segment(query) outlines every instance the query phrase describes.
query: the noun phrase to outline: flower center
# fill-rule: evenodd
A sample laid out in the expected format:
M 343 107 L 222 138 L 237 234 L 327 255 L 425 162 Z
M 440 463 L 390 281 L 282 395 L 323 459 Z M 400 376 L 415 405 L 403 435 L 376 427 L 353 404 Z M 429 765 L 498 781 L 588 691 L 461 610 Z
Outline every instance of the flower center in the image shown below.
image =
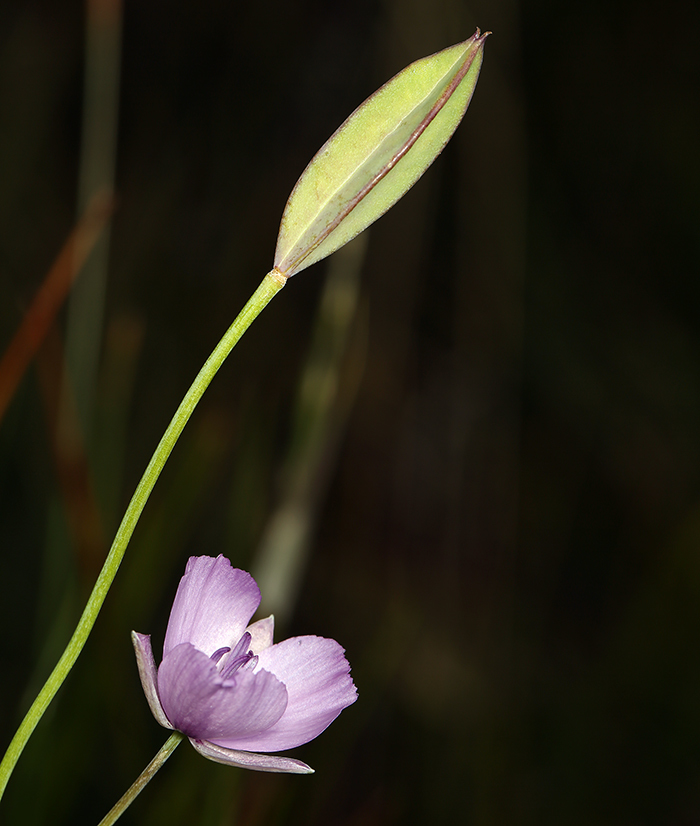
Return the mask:
M 251 641 L 251 634 L 246 631 L 234 648 L 224 647 L 220 648 L 211 655 L 211 658 L 217 666 L 227 653 L 228 655 L 223 662 L 220 670 L 220 674 L 223 679 L 228 680 L 232 678 L 241 667 L 248 665 L 249 668 L 254 668 L 257 663 L 258 659 L 249 648 Z

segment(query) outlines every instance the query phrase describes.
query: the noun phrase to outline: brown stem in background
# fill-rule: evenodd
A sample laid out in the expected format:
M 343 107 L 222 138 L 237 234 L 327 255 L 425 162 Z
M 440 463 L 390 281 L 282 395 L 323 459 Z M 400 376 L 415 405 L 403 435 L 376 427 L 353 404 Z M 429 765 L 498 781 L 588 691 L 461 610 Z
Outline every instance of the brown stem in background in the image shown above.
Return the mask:
M 97 193 L 90 202 L 56 258 L 27 312 L 20 326 L 0 361 L 0 422 L 26 369 L 46 336 L 57 313 L 65 301 L 73 283 L 104 228 L 113 210 L 113 202 L 103 193 Z

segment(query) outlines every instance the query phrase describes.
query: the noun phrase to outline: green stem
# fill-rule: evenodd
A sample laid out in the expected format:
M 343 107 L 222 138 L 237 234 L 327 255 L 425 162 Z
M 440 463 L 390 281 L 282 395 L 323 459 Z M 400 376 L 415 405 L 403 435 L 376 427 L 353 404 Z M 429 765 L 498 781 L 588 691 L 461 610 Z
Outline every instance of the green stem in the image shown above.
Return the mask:
M 3 794 L 10 776 L 31 734 L 76 661 L 91 631 L 109 589 L 114 579 L 138 520 L 162 469 L 199 400 L 228 355 L 255 318 L 286 282 L 285 276 L 274 268 L 264 279 L 207 360 L 187 392 L 165 432 L 128 506 L 111 548 L 78 624 L 63 654 L 20 725 L 0 765 L 0 799 Z
M 156 755 L 134 783 L 97 826 L 112 826 L 134 800 L 165 762 L 184 738 L 182 732 L 174 732 L 164 744 Z

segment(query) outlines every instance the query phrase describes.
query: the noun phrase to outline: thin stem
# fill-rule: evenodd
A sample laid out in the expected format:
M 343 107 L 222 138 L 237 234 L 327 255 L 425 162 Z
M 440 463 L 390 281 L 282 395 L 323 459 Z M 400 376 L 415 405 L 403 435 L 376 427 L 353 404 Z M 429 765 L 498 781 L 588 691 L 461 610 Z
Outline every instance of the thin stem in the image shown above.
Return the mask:
M 134 783 L 100 822 L 97 826 L 112 826 L 118 819 L 162 766 L 184 738 L 182 732 L 174 732 L 164 744 L 156 755 Z
M 76 628 L 63 654 L 20 725 L 0 765 L 0 799 L 19 757 L 34 729 L 76 661 L 92 629 L 108 591 L 114 579 L 141 513 L 170 454 L 199 400 L 228 355 L 255 318 L 286 282 L 285 276 L 274 268 L 264 279 L 207 360 L 187 392 L 159 443 L 127 508 L 108 555 Z

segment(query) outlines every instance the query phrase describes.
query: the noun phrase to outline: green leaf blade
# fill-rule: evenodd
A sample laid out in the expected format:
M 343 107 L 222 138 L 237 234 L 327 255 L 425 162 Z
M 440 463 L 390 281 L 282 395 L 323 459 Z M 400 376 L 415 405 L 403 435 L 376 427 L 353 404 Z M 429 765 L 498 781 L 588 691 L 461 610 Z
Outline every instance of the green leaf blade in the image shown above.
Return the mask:
M 478 30 L 472 38 L 410 65 L 368 98 L 341 126 L 314 157 L 298 181 L 287 203 L 282 219 L 275 257 L 275 266 L 284 276 L 290 276 L 327 256 L 357 235 L 385 212 L 418 180 L 444 147 L 464 115 L 476 85 L 483 56 L 483 44 L 489 33 L 482 35 Z

